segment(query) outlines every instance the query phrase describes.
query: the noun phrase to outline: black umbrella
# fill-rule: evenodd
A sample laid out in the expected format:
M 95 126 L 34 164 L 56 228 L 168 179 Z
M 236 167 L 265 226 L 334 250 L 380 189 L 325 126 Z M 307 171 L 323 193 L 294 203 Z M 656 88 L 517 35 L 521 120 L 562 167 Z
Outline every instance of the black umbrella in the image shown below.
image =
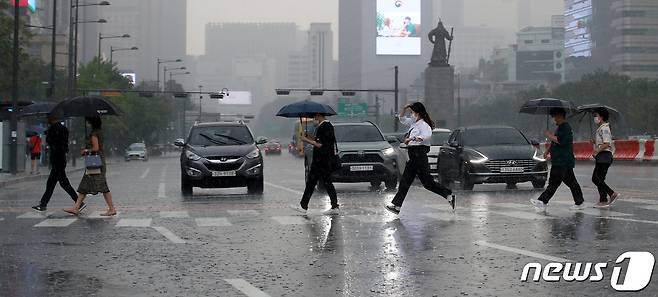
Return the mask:
M 588 118 L 589 127 L 590 135 L 594 134 L 593 133 L 592 120 L 587 117 L 594 112 L 599 108 L 604 108 L 608 110 L 610 117 L 613 121 L 617 121 L 621 116 L 620 112 L 616 109 L 612 107 L 601 104 L 595 103 L 591 104 L 581 105 L 576 108 L 576 112 L 569 118 L 576 118 L 579 125 L 586 118 Z
M 90 117 L 108 115 L 120 115 L 120 110 L 112 102 L 102 97 L 96 96 L 81 96 L 65 100 L 57 104 L 51 111 L 51 113 L 60 117 Z
M 295 118 L 312 117 L 316 114 L 321 114 L 326 116 L 330 116 L 338 114 L 330 106 L 308 100 L 304 100 L 286 105 L 281 108 L 277 114 L 277 116 L 289 118 Z
M 34 116 L 40 116 L 49 114 L 53 109 L 56 105 L 56 103 L 52 102 L 36 102 L 36 103 L 23 107 L 20 111 L 19 116 L 23 117 Z
M 528 101 L 520 108 L 519 112 L 522 113 L 538 115 L 546 115 L 546 126 L 548 130 L 548 117 L 549 113 L 552 108 L 561 108 L 565 109 L 568 114 L 575 112 L 576 110 L 574 106 L 571 102 L 564 100 L 552 98 L 541 98 L 537 99 L 533 99 Z

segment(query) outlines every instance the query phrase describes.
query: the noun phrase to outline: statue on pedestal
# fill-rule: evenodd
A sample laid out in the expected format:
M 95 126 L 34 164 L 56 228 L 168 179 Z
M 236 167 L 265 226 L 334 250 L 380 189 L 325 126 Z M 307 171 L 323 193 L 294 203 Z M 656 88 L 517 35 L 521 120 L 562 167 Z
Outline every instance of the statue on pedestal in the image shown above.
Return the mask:
M 448 32 L 440 20 L 437 27 L 430 31 L 428 37 L 431 43 L 434 44 L 434 47 L 430 63 L 428 64 L 431 66 L 445 67 L 449 66 L 449 60 L 451 48 L 451 44 L 453 39 L 453 34 Z M 447 51 L 445 40 L 449 40 L 450 44 Z

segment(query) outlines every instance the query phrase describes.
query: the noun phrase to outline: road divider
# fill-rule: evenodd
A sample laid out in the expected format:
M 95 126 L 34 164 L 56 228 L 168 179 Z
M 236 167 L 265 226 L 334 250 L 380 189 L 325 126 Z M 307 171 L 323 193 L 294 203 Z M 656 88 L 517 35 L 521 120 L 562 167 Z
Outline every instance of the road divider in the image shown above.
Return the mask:
M 658 162 L 658 150 L 656 150 L 656 139 L 650 140 L 613 140 L 614 152 L 614 159 L 618 161 L 656 162 Z M 594 144 L 589 141 L 578 141 L 573 143 L 573 149 L 576 160 L 583 161 L 593 161 Z M 542 146 L 544 150 L 548 150 L 550 146 L 550 143 L 543 143 Z

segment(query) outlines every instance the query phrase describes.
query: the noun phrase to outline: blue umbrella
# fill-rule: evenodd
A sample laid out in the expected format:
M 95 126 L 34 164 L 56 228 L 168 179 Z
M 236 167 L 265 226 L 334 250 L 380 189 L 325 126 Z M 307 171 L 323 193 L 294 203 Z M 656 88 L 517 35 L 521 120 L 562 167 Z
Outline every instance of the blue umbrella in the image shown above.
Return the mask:
M 321 114 L 325 116 L 330 116 L 338 114 L 330 106 L 308 100 L 297 102 L 286 105 L 282 107 L 276 115 L 282 117 L 291 118 L 295 118 L 312 117 L 317 114 Z

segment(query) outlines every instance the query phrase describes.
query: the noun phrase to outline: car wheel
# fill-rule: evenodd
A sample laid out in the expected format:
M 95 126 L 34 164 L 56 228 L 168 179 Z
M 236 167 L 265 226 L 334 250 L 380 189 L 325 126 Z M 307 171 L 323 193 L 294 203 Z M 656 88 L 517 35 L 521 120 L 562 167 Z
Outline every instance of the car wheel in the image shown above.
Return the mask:
M 390 179 L 385 181 L 386 190 L 391 191 L 395 190 L 397 188 L 398 184 L 398 179 L 396 178 L 392 178 Z
M 192 196 L 193 194 L 193 188 L 189 181 L 183 176 L 181 176 L 181 191 L 184 197 L 185 196 Z
M 474 184 L 470 177 L 469 172 L 466 168 L 463 168 L 462 171 L 462 177 L 461 181 L 462 189 L 468 191 L 473 190 L 474 186 Z
M 264 190 L 264 181 L 263 177 L 259 177 L 259 178 L 249 182 L 247 187 L 248 189 L 248 193 L 251 194 L 258 195 L 263 194 Z
M 545 187 L 546 181 L 532 181 L 532 184 L 535 189 L 543 189 Z

